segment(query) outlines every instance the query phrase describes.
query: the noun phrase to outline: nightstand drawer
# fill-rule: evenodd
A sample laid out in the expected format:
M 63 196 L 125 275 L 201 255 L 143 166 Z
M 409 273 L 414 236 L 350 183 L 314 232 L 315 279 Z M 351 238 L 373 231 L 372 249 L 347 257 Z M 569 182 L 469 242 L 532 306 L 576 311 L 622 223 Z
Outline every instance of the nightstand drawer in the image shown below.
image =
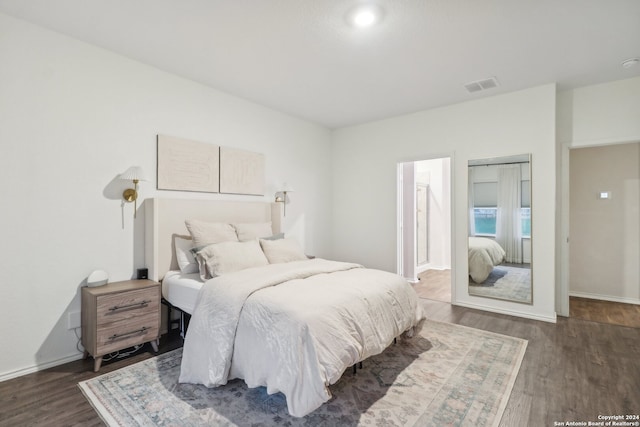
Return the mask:
M 96 332 L 96 355 L 102 355 L 124 348 L 144 343 L 157 338 L 159 334 L 159 323 L 157 313 L 149 313 L 133 320 L 116 322 L 99 327 Z
M 82 288 L 82 343 L 85 349 L 85 358 L 90 354 L 94 357 L 94 372 L 100 369 L 103 355 L 148 342 L 157 353 L 160 327 L 160 283 L 149 280 L 131 280 L 111 283 L 102 286 Z
M 158 312 L 159 308 L 160 300 L 159 294 L 157 288 L 149 288 L 99 296 L 97 299 L 97 325 L 102 325 Z

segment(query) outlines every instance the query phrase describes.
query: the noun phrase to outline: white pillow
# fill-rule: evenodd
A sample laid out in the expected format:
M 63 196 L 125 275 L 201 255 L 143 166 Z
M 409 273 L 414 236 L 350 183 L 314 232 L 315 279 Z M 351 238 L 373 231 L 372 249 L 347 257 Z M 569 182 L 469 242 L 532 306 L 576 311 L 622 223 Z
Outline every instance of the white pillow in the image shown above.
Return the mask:
M 269 262 L 270 263 L 282 263 L 308 259 L 298 242 L 294 239 L 290 238 L 283 238 L 285 239 L 272 240 L 260 239 L 260 244 L 265 255 Z
M 191 239 L 176 236 L 174 239 L 176 259 L 179 267 L 182 273 L 188 274 L 193 273 L 197 273 L 199 269 L 197 262 L 191 250 L 193 247 L 193 243 Z
M 260 238 L 270 237 L 273 234 L 271 222 L 267 222 L 265 223 L 244 223 L 232 224 L 235 229 L 237 234 L 238 240 L 242 241 L 253 240 Z
M 205 266 L 207 275 L 203 279 L 214 277 L 224 274 L 249 268 L 268 265 L 269 262 L 262 251 L 260 245 L 256 239 L 243 242 L 226 242 L 209 245 L 204 248 L 197 253 L 198 262 Z
M 238 240 L 235 230 L 230 224 L 222 223 L 213 223 L 197 220 L 186 220 L 185 223 L 193 241 L 193 246 L 196 247 L 217 243 L 233 241 L 237 242 Z

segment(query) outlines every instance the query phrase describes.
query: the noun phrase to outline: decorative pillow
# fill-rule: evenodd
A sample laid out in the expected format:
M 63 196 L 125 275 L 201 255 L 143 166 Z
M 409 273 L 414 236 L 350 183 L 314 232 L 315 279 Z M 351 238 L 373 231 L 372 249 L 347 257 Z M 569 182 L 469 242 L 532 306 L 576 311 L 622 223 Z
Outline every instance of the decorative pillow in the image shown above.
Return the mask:
M 192 252 L 191 251 L 193 243 L 192 240 L 187 238 L 176 236 L 174 239 L 176 257 L 178 265 L 182 273 L 188 274 L 193 273 L 197 273 L 199 270 L 198 264 Z
M 239 242 L 240 241 L 254 240 L 260 238 L 264 238 L 273 234 L 271 222 L 267 222 L 265 223 L 246 223 L 232 224 L 236 231 Z
M 260 239 L 260 244 L 266 257 L 271 264 L 276 263 L 282 263 L 308 259 L 298 242 L 294 239 L 290 238 L 285 238 L 277 240 L 272 240 Z
M 212 277 L 207 267 L 207 263 L 205 258 L 197 253 L 194 255 L 197 263 L 198 267 L 199 276 L 202 281 L 205 281 L 212 278 Z
M 208 245 L 197 253 L 198 262 L 202 265 L 206 266 L 206 274 L 203 280 L 224 274 L 254 267 L 268 265 L 269 262 L 262 251 L 260 245 L 256 239 L 243 242 L 226 242 Z
M 196 247 L 217 243 L 228 242 L 232 241 L 237 242 L 238 240 L 235 230 L 230 224 L 222 223 L 213 223 L 197 220 L 186 220 L 185 223 L 188 230 L 191 235 L 193 242 L 193 246 Z

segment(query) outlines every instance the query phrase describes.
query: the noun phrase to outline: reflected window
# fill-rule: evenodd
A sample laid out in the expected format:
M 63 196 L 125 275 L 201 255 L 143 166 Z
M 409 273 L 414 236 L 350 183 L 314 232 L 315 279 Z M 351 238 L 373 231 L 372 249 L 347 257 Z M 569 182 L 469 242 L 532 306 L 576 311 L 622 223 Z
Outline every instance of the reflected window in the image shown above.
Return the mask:
M 496 232 L 497 207 L 483 207 L 481 208 L 474 208 L 475 236 L 495 236 Z
M 524 206 L 521 210 L 521 229 L 522 237 L 531 238 L 531 211 L 530 207 L 524 208 Z
M 474 213 L 475 233 L 476 236 L 488 236 L 495 237 L 496 233 L 496 229 L 497 207 L 482 207 L 473 209 Z M 531 234 L 531 211 L 529 207 L 524 207 L 520 209 L 521 223 L 521 229 L 522 237 L 530 238 Z

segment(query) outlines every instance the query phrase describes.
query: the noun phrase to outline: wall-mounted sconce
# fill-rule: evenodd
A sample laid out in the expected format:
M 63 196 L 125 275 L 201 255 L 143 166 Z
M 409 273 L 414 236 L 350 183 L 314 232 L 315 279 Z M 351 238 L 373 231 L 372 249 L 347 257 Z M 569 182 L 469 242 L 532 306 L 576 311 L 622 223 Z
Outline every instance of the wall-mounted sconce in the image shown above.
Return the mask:
M 275 202 L 279 202 L 283 203 L 283 215 L 286 216 L 286 204 L 288 203 L 287 194 L 294 191 L 292 187 L 291 187 L 286 183 L 284 183 L 281 189 L 275 193 Z
M 128 180 L 132 181 L 134 185 L 133 189 L 130 188 L 125 190 L 123 193 L 123 197 L 124 201 L 129 202 L 134 202 L 134 218 L 136 218 L 137 205 L 138 191 L 137 193 L 138 185 L 139 181 L 146 181 L 142 168 L 137 166 L 133 166 L 128 169 L 118 177 L 123 180 Z

